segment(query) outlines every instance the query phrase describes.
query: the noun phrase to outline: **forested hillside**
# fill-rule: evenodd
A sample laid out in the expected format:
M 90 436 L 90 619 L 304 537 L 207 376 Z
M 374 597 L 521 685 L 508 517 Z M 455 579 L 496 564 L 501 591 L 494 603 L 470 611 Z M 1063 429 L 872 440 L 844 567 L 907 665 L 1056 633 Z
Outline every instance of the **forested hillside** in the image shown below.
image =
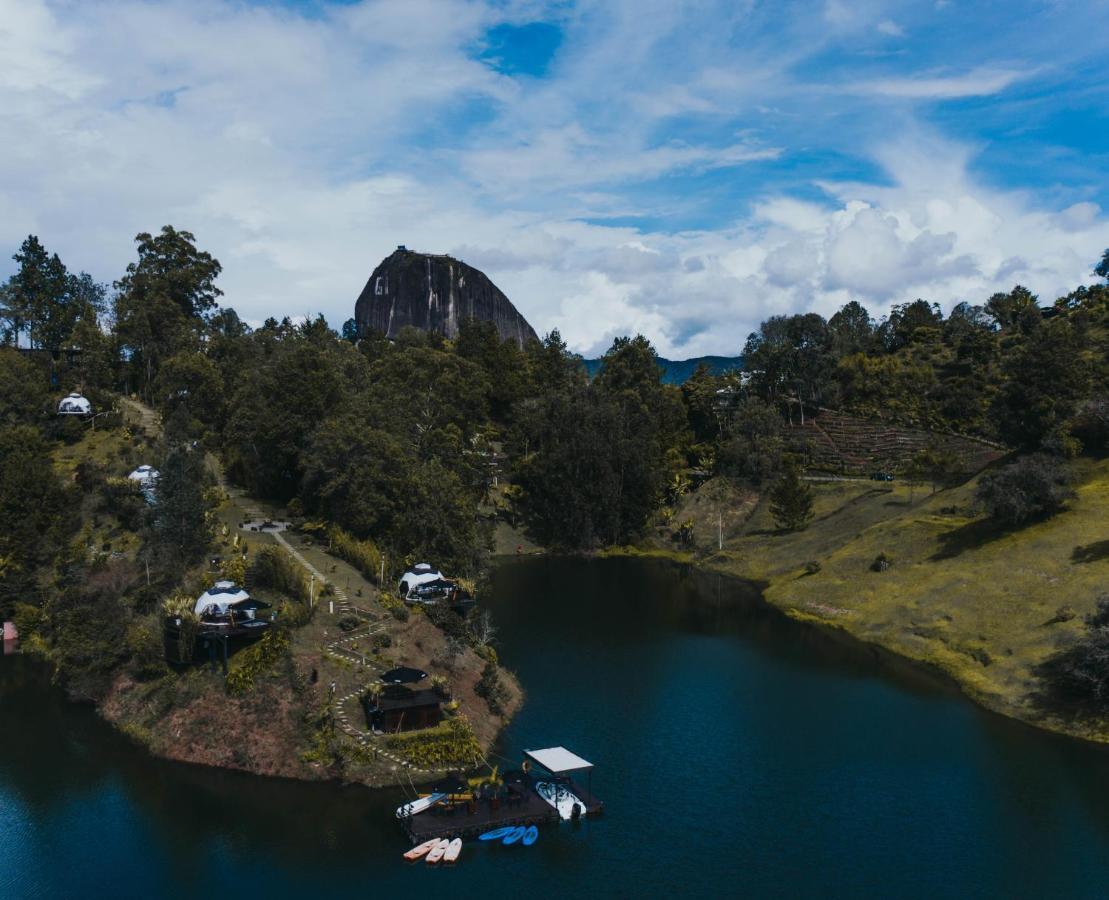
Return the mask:
M 779 528 L 802 530 L 812 514 L 803 477 L 804 454 L 788 440 L 787 429 L 822 408 L 936 435 L 954 432 L 991 439 L 1021 458 L 984 481 L 978 500 L 990 514 L 1018 526 L 1066 506 L 1071 459 L 1105 454 L 1109 437 L 1109 289 L 1101 282 L 1044 303 L 1022 287 L 944 312 L 924 300 L 898 305 L 880 321 L 854 301 L 826 320 L 814 313 L 771 318 L 741 348 L 746 369 L 716 376 L 704 365 L 679 387 L 664 383 L 653 348 L 643 336 L 616 339 L 592 380 L 555 331 L 521 349 L 488 323 L 463 322 L 456 341 L 408 329 L 391 341 L 379 334 L 341 337 L 320 317 L 302 322 L 272 319 L 252 328 L 221 302 L 220 264 L 187 232 L 169 227 L 137 237 L 137 257 L 110 287 L 71 273 L 32 236 L 14 257 L 19 269 L 3 289 L 0 383 L 0 611 L 9 617 L 21 603 L 52 612 L 51 633 L 62 641 L 67 605 L 85 603 L 104 561 L 71 511 L 106 474 L 88 462 L 59 473 L 49 454 L 96 424 L 53 416 L 59 395 L 79 386 L 101 411 L 113 408 L 115 396 L 133 394 L 160 413 L 166 432 L 151 461 L 166 473 L 166 505 L 157 516 L 106 501 L 105 515 L 133 518 L 139 546 L 115 575 L 111 605 L 149 604 L 151 594 L 169 591 L 210 545 L 205 515 L 213 482 L 195 450 L 214 453 L 231 481 L 256 497 L 283 505 L 297 521 L 327 521 L 377 546 L 395 568 L 427 557 L 463 576 L 480 574 L 497 520 L 512 522 L 545 547 L 578 551 L 637 541 L 654 525 L 681 548 L 690 542 L 689 526 L 675 512 L 695 486 L 712 477 L 773 499 Z M 968 478 L 938 439 L 913 453 L 909 476 L 942 487 Z M 1109 253 L 1096 272 L 1109 277 Z

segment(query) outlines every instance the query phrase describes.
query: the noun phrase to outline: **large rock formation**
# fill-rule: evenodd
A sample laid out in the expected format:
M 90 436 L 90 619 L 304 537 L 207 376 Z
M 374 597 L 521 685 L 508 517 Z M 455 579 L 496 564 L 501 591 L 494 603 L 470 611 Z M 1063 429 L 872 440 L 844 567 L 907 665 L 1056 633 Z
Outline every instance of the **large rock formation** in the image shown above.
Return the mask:
M 401 246 L 376 267 L 356 302 L 355 320 L 360 332 L 375 329 L 393 338 L 404 326 L 413 326 L 426 331 L 437 331 L 451 338 L 457 335 L 460 322 L 470 318 L 493 322 L 504 340 L 513 339 L 521 346 L 536 336 L 535 332 L 502 291 L 482 272 L 450 256 L 415 253 Z

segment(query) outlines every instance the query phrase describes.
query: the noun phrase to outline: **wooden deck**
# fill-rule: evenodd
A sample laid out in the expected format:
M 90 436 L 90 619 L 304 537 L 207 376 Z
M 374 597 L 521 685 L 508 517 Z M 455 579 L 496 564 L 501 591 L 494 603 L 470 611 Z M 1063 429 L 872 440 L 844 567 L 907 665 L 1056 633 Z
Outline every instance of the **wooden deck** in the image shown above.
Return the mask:
M 538 795 L 532 786 L 518 801 L 501 800 L 497 809 L 490 800 L 475 800 L 472 814 L 467 802 L 436 807 L 402 820 L 401 825 L 414 845 L 433 838 L 455 838 L 470 839 L 490 830 L 505 826 L 534 825 L 559 822 L 560 818 L 555 809 Z M 578 785 L 570 784 L 571 788 L 586 806 L 585 816 L 594 816 L 603 812 L 604 804 Z

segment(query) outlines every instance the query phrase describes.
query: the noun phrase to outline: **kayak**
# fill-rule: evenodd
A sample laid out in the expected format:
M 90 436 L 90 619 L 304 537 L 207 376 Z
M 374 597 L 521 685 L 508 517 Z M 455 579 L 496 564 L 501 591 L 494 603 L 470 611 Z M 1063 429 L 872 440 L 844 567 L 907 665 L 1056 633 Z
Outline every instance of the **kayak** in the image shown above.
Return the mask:
M 405 804 L 398 808 L 396 812 L 396 818 L 403 819 L 426 810 L 448 797 L 446 793 L 434 793 Z
M 426 858 L 426 862 L 433 865 L 438 863 L 444 856 L 451 842 L 446 839 L 440 839 L 428 853 Z
M 428 853 L 434 847 L 438 844 L 438 839 L 432 839 L 416 846 L 404 853 L 404 858 L 410 860 L 416 860 Z
M 497 840 L 501 839 L 514 830 L 514 827 L 510 826 L 495 829 L 491 831 L 484 833 L 479 836 L 479 840 L 484 841 Z
M 575 805 L 580 805 L 583 813 L 586 805 L 575 795 L 564 786 L 548 782 L 538 782 L 535 786 L 537 793 L 549 804 L 556 809 L 563 820 L 570 820 L 573 816 L 573 809 Z
M 519 826 L 512 829 L 503 839 L 502 843 L 505 845 L 511 845 L 519 841 L 524 835 L 526 831 L 525 827 Z
M 536 826 L 532 825 L 525 832 L 521 842 L 525 846 L 530 846 L 534 844 L 538 837 L 538 830 Z
M 460 854 L 462 847 L 462 842 L 461 838 L 456 838 L 451 840 L 445 852 L 443 859 L 445 863 L 452 863 L 456 862 Z

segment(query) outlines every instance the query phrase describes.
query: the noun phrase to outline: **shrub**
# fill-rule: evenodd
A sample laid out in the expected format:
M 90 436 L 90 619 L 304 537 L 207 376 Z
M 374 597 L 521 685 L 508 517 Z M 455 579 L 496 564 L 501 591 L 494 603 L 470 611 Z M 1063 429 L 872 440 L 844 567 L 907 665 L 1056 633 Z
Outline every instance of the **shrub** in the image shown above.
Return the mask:
M 1036 518 L 1050 516 L 1061 510 L 1067 501 L 1076 495 L 1070 487 L 1070 473 L 1064 464 L 1056 458 L 1040 453 L 1023 457 L 998 471 L 983 476 L 978 486 L 976 496 L 986 509 L 991 518 L 1008 525 L 1019 525 Z
M 811 560 L 805 563 L 804 570 L 806 575 L 814 575 L 820 572 L 822 567 L 819 561 Z
M 884 552 L 880 552 L 871 565 L 871 570 L 877 572 L 882 572 L 886 571 L 891 567 L 893 562 L 892 558 Z
M 474 765 L 481 760 L 481 750 L 470 724 L 463 715 L 455 715 L 434 728 L 388 736 L 385 742 L 387 749 L 399 755 L 414 766 L 427 769 L 465 767 Z
M 382 556 L 376 545 L 371 540 L 359 540 L 337 526 L 332 526 L 328 530 L 331 552 L 353 566 L 375 584 L 379 581 Z
M 490 711 L 497 715 L 502 713 L 509 698 L 508 690 L 501 680 L 497 664 L 490 659 L 485 665 L 480 678 L 475 687 L 475 693 L 485 699 Z
M 1059 686 L 1103 711 L 1109 710 L 1109 594 L 1104 594 L 1098 599 L 1096 611 L 1086 618 L 1086 633 L 1058 658 L 1056 668 Z
M 253 689 L 256 678 L 271 672 L 280 660 L 287 656 L 290 650 L 290 639 L 287 631 L 280 629 L 270 629 L 259 641 L 236 656 L 234 666 L 227 676 L 226 687 L 229 694 L 240 695 L 247 693 Z
M 337 624 L 340 629 L 341 630 L 348 633 L 358 628 L 361 623 L 360 619 L 350 616 L 346 616 L 339 619 Z
M 251 566 L 251 574 L 256 584 L 269 587 L 305 604 L 310 602 L 309 584 L 303 570 L 287 552 L 275 546 L 267 546 L 258 551 Z

